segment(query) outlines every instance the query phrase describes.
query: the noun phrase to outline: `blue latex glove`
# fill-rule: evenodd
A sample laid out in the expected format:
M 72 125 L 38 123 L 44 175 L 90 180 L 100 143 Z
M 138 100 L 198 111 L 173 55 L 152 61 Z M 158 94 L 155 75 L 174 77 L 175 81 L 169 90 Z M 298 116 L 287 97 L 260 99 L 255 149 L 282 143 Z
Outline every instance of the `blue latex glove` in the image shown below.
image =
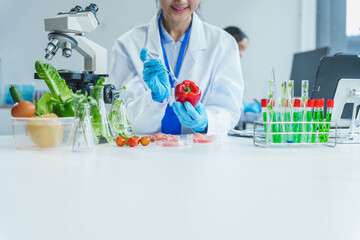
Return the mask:
M 173 109 L 179 120 L 181 124 L 189 128 L 191 128 L 196 132 L 201 132 L 205 131 L 205 130 L 208 125 L 208 121 L 207 116 L 204 105 L 202 103 L 198 103 L 196 107 L 194 108 L 192 104 L 186 101 L 184 105 L 182 103 L 177 101 L 173 105 Z
M 161 102 L 165 100 L 170 94 L 171 87 L 170 84 L 168 74 L 165 70 L 163 64 L 160 59 L 148 59 L 147 54 L 148 50 L 145 46 L 141 51 L 140 56 L 141 60 L 144 62 L 143 79 L 151 91 L 152 99 L 157 102 Z
M 248 112 L 259 113 L 261 112 L 261 104 L 258 102 L 249 103 L 243 102 L 244 108 L 244 113 Z

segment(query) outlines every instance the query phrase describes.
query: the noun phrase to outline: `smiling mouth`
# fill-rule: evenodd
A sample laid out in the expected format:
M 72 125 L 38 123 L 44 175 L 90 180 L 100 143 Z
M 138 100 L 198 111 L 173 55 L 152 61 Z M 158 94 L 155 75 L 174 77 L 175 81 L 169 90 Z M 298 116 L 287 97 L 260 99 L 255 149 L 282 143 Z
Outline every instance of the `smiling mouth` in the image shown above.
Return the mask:
M 173 9 L 177 11 L 182 11 L 188 8 L 189 7 L 176 7 L 172 6 Z

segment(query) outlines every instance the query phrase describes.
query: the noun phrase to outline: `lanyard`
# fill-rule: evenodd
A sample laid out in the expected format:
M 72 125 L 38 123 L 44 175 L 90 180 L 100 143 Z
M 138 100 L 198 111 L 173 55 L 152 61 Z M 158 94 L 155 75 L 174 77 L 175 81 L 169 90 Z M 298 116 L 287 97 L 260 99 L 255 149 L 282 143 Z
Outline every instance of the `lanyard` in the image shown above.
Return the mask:
M 187 44 L 189 40 L 189 35 L 192 23 L 191 21 L 191 23 L 185 34 L 183 42 L 181 46 L 181 47 L 177 62 L 176 67 L 175 73 L 174 73 L 176 78 L 178 78 L 183 58 L 185 53 L 185 49 Z M 166 53 L 163 42 L 163 34 L 161 30 L 161 22 L 160 22 L 163 15 L 163 13 L 161 13 L 159 17 L 159 29 L 161 44 L 164 59 L 166 67 L 167 67 L 168 71 L 170 71 L 170 67 Z M 174 87 L 174 80 L 169 76 L 170 83 L 172 88 Z

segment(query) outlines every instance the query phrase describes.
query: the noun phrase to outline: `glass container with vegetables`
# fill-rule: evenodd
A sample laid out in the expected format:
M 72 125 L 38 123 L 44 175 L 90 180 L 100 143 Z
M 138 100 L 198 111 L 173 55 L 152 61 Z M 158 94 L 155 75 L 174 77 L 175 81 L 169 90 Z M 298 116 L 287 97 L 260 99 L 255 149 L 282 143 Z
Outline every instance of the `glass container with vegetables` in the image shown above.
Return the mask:
M 90 112 L 90 104 L 88 103 L 79 103 L 79 104 L 75 106 L 76 112 L 76 119 L 78 119 L 77 125 L 75 129 L 75 132 L 73 142 L 73 148 L 74 150 L 83 149 L 93 148 L 95 146 L 96 142 L 94 132 L 91 121 Z
M 97 103 L 97 107 L 91 106 L 90 113 L 92 117 L 91 121 L 94 131 L 95 136 L 98 144 L 108 143 L 112 143 L 114 139 L 111 131 L 106 111 L 104 99 L 104 86 L 103 84 L 105 80 L 106 79 L 102 78 L 98 80 L 98 81 L 95 85 L 90 87 L 91 95 Z
M 122 97 L 123 92 L 126 88 L 125 86 L 122 88 L 117 90 L 113 90 L 112 95 L 113 93 L 113 102 L 110 110 L 109 117 L 110 124 L 113 135 L 117 137 L 117 136 L 121 136 L 127 139 L 131 137 L 136 136 L 135 135 L 132 130 L 130 121 L 129 120 L 126 108 L 125 103 Z

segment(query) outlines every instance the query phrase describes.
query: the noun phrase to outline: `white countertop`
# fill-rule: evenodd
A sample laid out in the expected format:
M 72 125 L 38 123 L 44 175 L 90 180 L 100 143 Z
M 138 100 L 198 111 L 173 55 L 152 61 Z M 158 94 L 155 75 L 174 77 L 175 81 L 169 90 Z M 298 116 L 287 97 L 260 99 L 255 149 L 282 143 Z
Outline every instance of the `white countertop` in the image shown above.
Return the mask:
M 221 145 L 198 145 L 180 149 L 151 146 L 131 148 L 127 147 L 102 146 L 91 152 L 28 151 L 14 150 L 11 136 L 0 136 L 0 240 L 63 240 L 67 239 L 106 240 L 118 239 L 127 240 L 180 240 L 267 239 L 285 240 L 306 239 L 347 240 L 360 238 L 360 145 L 339 145 L 334 148 L 327 147 L 313 148 L 276 148 L 268 149 L 253 147 L 251 139 L 230 137 L 221 140 Z

